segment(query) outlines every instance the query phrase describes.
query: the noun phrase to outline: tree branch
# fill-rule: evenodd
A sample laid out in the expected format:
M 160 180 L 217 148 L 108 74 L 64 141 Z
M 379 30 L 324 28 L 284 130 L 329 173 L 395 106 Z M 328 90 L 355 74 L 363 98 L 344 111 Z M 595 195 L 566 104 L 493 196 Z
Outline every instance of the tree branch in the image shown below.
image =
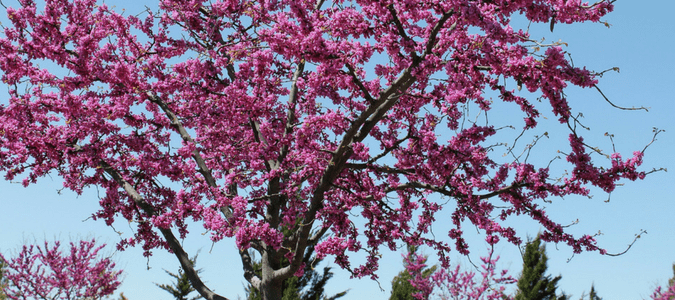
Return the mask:
M 394 191 L 410 189 L 422 189 L 431 191 L 439 193 L 446 196 L 457 198 L 465 198 L 467 195 L 460 195 L 441 187 L 429 184 L 417 182 L 409 182 L 407 183 L 401 184 L 395 187 L 391 187 L 385 190 L 386 194 L 387 193 Z M 511 190 L 526 186 L 527 184 L 515 183 L 511 185 L 503 188 L 496 191 L 481 195 L 478 195 L 479 199 L 488 199 L 507 192 Z
M 608 99 L 608 98 L 596 84 L 593 85 L 593 86 L 610 105 L 615 108 L 623 110 L 643 110 L 648 111 L 648 109 L 644 107 L 638 107 L 640 108 L 632 107 L 630 108 L 618 106 L 616 105 Z
M 247 250 L 241 250 L 240 248 L 239 252 L 242 262 L 244 270 L 244 276 L 247 281 L 256 289 L 260 289 L 261 281 L 260 277 L 256 274 L 253 265 L 251 257 Z
M 184 141 L 192 144 L 196 144 L 195 142 L 184 127 L 182 123 L 175 114 L 161 98 L 155 94 L 151 92 L 147 92 L 148 99 L 152 102 L 156 104 L 163 110 L 167 117 L 171 122 L 172 127 L 176 130 Z M 192 153 L 193 157 L 199 168 L 199 172 L 203 175 L 209 186 L 213 187 L 217 187 L 216 182 L 211 173 L 211 170 L 209 169 L 201 155 L 196 148 Z
M 148 99 L 159 106 L 163 110 L 167 117 L 171 122 L 171 124 L 185 142 L 193 144 L 196 144 L 181 122 L 175 114 L 159 96 L 151 92 L 147 92 Z M 210 187 L 216 188 L 218 187 L 214 177 L 213 177 L 211 169 L 207 166 L 205 161 L 198 150 L 194 149 L 192 152 L 192 156 L 197 164 L 199 173 L 203 176 Z M 226 219 L 230 219 L 233 215 L 232 210 L 228 207 L 221 208 L 221 212 L 225 215 Z
M 371 103 L 375 101 L 373 97 L 371 96 L 369 92 L 365 86 L 357 76 L 355 70 L 350 64 L 346 63 L 345 64 L 349 71 L 348 73 L 352 78 L 352 82 L 360 89 L 368 103 Z
M 303 59 L 298 65 L 294 73 L 292 81 L 292 85 L 290 90 L 288 104 L 288 108 L 286 116 L 286 121 L 285 130 L 283 136 L 284 138 L 290 135 L 293 130 L 296 117 L 295 116 L 295 108 L 297 101 L 298 95 L 298 91 L 297 82 L 302 75 L 304 71 L 305 62 Z M 284 160 L 289 150 L 288 145 L 284 145 L 281 150 L 278 161 L 279 165 Z
M 302 262 L 302 256 L 300 252 L 304 252 L 316 214 L 323 205 L 324 193 L 331 188 L 332 184 L 344 167 L 353 151 L 351 146 L 353 142 L 361 142 L 367 137 L 371 130 L 398 101 L 405 92 L 417 79 L 411 73 L 423 60 L 425 55 L 430 54 L 436 42 L 436 38 L 444 24 L 454 12 L 448 12 L 441 17 L 430 34 L 424 55 L 413 60 L 411 65 L 384 91 L 378 97 L 351 125 L 344 135 L 338 147 L 332 157 L 311 197 L 309 208 L 304 215 L 304 223 L 297 233 L 298 238 L 295 249 L 296 253 L 290 265 L 291 269 L 297 269 Z M 451 29 L 457 25 L 453 24 Z
M 184 250 L 175 236 L 169 228 L 159 228 L 170 248 L 181 264 L 181 266 L 188 277 L 193 287 L 207 300 L 229 300 L 217 294 L 216 294 L 207 287 L 200 278 L 191 261 L 189 256 Z M 148 203 L 144 199 L 132 185 L 123 178 L 119 172 L 106 162 L 102 160 L 100 164 L 103 170 L 113 178 L 125 191 L 143 211 L 150 215 L 157 215 L 155 209 Z
M 415 170 L 413 169 L 404 169 L 394 168 L 387 166 L 381 166 L 370 164 L 363 163 L 363 164 L 346 163 L 345 168 L 356 170 L 372 169 L 378 172 L 392 174 L 413 174 Z

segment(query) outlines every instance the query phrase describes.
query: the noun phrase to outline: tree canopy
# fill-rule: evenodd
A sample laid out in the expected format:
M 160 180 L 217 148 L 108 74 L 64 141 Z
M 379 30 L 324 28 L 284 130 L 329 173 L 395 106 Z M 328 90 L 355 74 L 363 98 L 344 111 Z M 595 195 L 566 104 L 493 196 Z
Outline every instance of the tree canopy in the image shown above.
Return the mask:
M 469 252 L 462 228 L 468 223 L 482 231 L 491 245 L 503 239 L 518 245 L 522 238 L 505 221 L 513 216 L 527 216 L 542 225 L 542 240 L 568 244 L 576 252 L 587 250 L 604 252 L 590 235 L 573 236 L 547 214 L 542 203 L 568 195 L 588 196 L 591 185 L 610 193 L 620 179 L 639 180 L 647 174 L 639 169 L 644 152 L 641 148 L 628 158 L 586 144 L 571 99 L 566 98 L 565 87 L 595 88 L 601 73 L 573 65 L 560 43 L 542 44 L 511 20 L 516 15 L 551 26 L 586 21 L 597 22 L 614 8 L 610 0 L 587 4 L 576 1 L 531 0 L 515 1 L 401 1 L 326 1 L 322 0 L 236 1 L 163 0 L 143 14 L 126 15 L 94 0 L 49 0 L 43 3 L 21 0 L 19 6 L 6 8 L 9 20 L 0 39 L 0 70 L 10 96 L 0 104 L 0 167 L 8 181 L 19 177 L 27 187 L 48 174 L 62 177 L 65 187 L 79 193 L 93 186 L 103 191 L 95 218 L 110 224 L 120 217 L 129 221 L 137 232 L 117 244 L 120 249 L 139 244 L 149 255 L 153 249 L 167 249 L 175 254 L 192 285 L 206 299 L 225 299 L 204 285 L 179 240 L 187 234 L 190 221 L 201 224 L 215 242 L 232 238 L 239 250 L 246 280 L 261 291 L 263 299 L 279 299 L 283 281 L 301 274 L 307 247 L 314 247 L 318 258 L 333 256 L 337 264 L 357 277 L 375 277 L 381 248 L 397 249 L 402 244 L 430 246 L 448 268 L 447 254 L 453 249 L 465 255 Z M 551 111 L 567 134 L 550 137 L 569 142 L 560 160 L 542 164 L 528 160 L 534 143 L 548 134 L 537 131 L 542 109 Z M 492 124 L 495 102 L 510 105 L 521 112 L 506 124 Z M 437 219 L 453 223 L 446 240 L 428 234 Z M 261 273 L 255 274 L 249 250 L 260 253 Z M 367 255 L 364 263 L 353 266 L 350 257 L 355 251 Z M 552 174 L 550 164 L 560 164 L 570 172 Z M 532 144 L 517 147 L 520 137 L 533 138 Z M 593 161 L 590 153 L 601 153 L 600 160 Z M 444 207 L 448 215 L 437 218 Z

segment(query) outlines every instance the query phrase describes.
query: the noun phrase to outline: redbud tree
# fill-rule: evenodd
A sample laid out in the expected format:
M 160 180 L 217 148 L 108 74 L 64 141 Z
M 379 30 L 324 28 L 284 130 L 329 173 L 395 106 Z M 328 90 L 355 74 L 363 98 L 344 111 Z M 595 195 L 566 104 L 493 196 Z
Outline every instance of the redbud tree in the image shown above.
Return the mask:
M 668 280 L 668 282 L 666 286 L 665 287 L 659 286 L 656 287 L 651 296 L 651 300 L 671 300 L 675 299 L 675 263 L 673 266 L 674 277 Z
M 516 279 L 509 275 L 507 270 L 496 271 L 496 266 L 499 256 L 493 258 L 494 250 L 489 248 L 489 255 L 480 257 L 481 263 L 480 268 L 474 266 L 480 274 L 474 271 L 470 270 L 463 271 L 459 265 L 452 268 L 442 268 L 438 269 L 428 276 L 424 276 L 421 271 L 427 267 L 426 258 L 416 253 L 411 253 L 405 257 L 406 267 L 406 271 L 410 274 L 412 278 L 409 282 L 419 292 L 412 294 L 413 297 L 420 300 L 429 299 L 433 292 L 434 299 L 449 300 L 513 300 L 513 296 L 507 295 L 505 291 L 508 285 L 516 283 Z
M 660 286 L 656 288 L 651 296 L 651 300 L 670 300 L 675 299 L 675 285 L 671 285 L 666 288 L 665 289 Z
M 63 251 L 58 241 L 51 245 L 46 241 L 43 247 L 36 245 L 24 245 L 16 257 L 8 258 L 0 254 L 0 258 L 6 262 L 7 266 L 4 276 L 7 280 L 7 285 L 3 287 L 2 292 L 10 299 L 16 300 L 35 299 L 59 299 L 68 300 L 91 299 L 101 299 L 112 294 L 121 283 L 118 278 L 122 271 L 114 270 L 115 264 L 109 259 L 98 254 L 105 245 L 97 246 L 95 240 L 87 241 L 71 242 L 68 253 Z
M 180 243 L 190 224 L 202 224 L 214 242 L 235 239 L 246 278 L 267 299 L 279 299 L 283 280 L 300 274 L 305 250 L 312 244 L 318 257 L 333 256 L 337 264 L 357 277 L 376 276 L 380 249 L 423 244 L 437 252 L 445 267 L 450 250 L 469 253 L 462 225 L 479 227 L 491 245 L 502 239 L 517 244 L 522 240 L 504 221 L 513 216 L 527 216 L 542 225 L 542 240 L 568 244 L 574 251 L 601 250 L 590 235 L 573 236 L 544 212 L 543 201 L 569 195 L 588 195 L 590 186 L 611 192 L 619 179 L 643 179 L 641 150 L 626 159 L 616 152 L 595 163 L 590 156 L 594 151 L 577 131 L 577 121 L 564 91 L 567 86 L 595 87 L 600 73 L 573 66 L 560 44 L 543 45 L 529 36 L 527 22 L 543 22 L 546 27 L 577 22 L 597 22 L 614 7 L 609 0 L 587 3 L 576 0 L 359 0 L 355 1 L 293 0 L 163 0 L 143 14 L 129 15 L 92 0 L 50 0 L 40 3 L 24 0 L 6 10 L 9 21 L 0 40 L 0 71 L 10 93 L 0 107 L 0 166 L 7 180 L 21 179 L 27 187 L 46 175 L 62 177 L 65 187 L 79 193 L 92 186 L 101 190 L 100 208 L 93 216 L 110 224 L 121 217 L 135 225 L 136 233 L 117 244 L 119 249 L 140 244 L 147 252 L 160 248 L 173 252 L 198 292 L 206 299 L 226 299 L 205 286 Z M 571 169 L 567 174 L 550 174 L 549 164 L 537 165 L 518 155 L 505 161 L 503 144 L 514 139 L 513 133 L 489 123 L 496 102 L 516 108 L 522 113 L 511 126 L 524 133 L 538 133 L 543 110 L 550 110 L 566 133 L 569 146 L 556 163 Z M 445 239 L 428 234 L 439 213 L 451 227 Z M 258 252 L 262 265 L 262 276 L 254 274 L 250 252 Z M 365 262 L 352 265 L 349 257 L 356 252 L 366 254 Z M 522 28 L 514 28 L 512 18 L 527 19 Z

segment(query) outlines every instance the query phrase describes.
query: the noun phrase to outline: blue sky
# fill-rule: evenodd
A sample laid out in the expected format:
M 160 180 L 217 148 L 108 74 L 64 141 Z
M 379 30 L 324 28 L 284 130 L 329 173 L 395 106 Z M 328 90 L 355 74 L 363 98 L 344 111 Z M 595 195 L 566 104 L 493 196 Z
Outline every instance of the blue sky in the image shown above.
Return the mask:
M 576 299 L 594 283 L 600 296 L 606 299 L 646 299 L 655 286 L 673 276 L 671 266 L 675 261 L 675 151 L 675 97 L 674 52 L 675 26 L 672 20 L 675 2 L 663 0 L 630 1 L 620 0 L 615 3 L 616 10 L 604 19 L 613 25 L 609 29 L 600 24 L 556 25 L 554 32 L 548 32 L 548 24 L 532 25 L 532 37 L 556 41 L 560 39 L 568 44 L 565 50 L 572 53 L 575 64 L 597 70 L 619 67 L 621 73 L 608 73 L 598 84 L 616 105 L 649 107 L 649 112 L 614 110 L 595 90 L 569 90 L 568 95 L 573 109 L 584 113 L 584 123 L 592 129 L 587 135 L 593 143 L 606 149 L 612 145 L 603 136 L 605 132 L 614 133 L 617 151 L 627 154 L 640 149 L 651 140 L 653 126 L 666 130 L 646 152 L 644 169 L 664 167 L 673 171 L 654 173 L 641 182 L 628 182 L 612 193 L 610 203 L 605 203 L 607 195 L 596 191 L 594 199 L 568 198 L 551 203 L 548 211 L 555 220 L 568 224 L 579 218 L 579 223 L 569 229 L 576 234 L 602 232 L 598 238 L 599 244 L 611 253 L 621 252 L 642 229 L 647 231 L 627 253 L 618 257 L 603 256 L 596 253 L 584 253 L 573 256 L 570 248 L 562 245 L 548 244 L 549 272 L 553 275 L 563 275 L 559 287 Z M 27 189 L 16 183 L 1 182 L 0 249 L 1 253 L 11 253 L 26 242 L 57 239 L 64 240 L 95 237 L 109 244 L 108 251 L 125 271 L 123 284 L 119 290 L 130 299 L 170 299 L 169 295 L 154 286 L 154 282 L 165 283 L 171 280 L 162 268 L 175 272 L 179 265 L 173 256 L 158 251 L 149 259 L 143 258 L 139 248 L 116 253 L 113 246 L 119 239 L 118 230 L 126 237 L 133 232 L 126 223 L 115 224 L 115 230 L 102 223 L 86 219 L 97 209 L 97 190 L 90 190 L 79 196 L 65 190 L 58 194 L 61 184 L 59 178 L 47 178 Z M 198 267 L 203 267 L 207 284 L 226 297 L 233 299 L 244 296 L 241 266 L 232 241 L 225 241 L 214 245 L 194 226 L 192 235 L 183 243 L 190 253 L 200 251 Z M 391 279 L 401 270 L 401 253 L 383 253 L 379 283 L 367 279 L 350 280 L 347 272 L 334 269 L 336 276 L 329 283 L 329 293 L 351 288 L 345 299 L 360 299 L 367 295 L 371 299 L 388 299 Z M 500 266 L 509 269 L 512 275 L 517 276 L 521 268 L 520 254 L 516 246 L 500 242 L 495 253 L 501 255 Z M 525 233 L 535 236 L 539 229 L 537 225 L 526 220 L 518 220 L 512 224 Z M 485 252 L 481 237 L 471 239 L 473 262 Z M 127 7 L 128 12 L 139 8 L 140 2 L 108 1 L 118 7 Z M 453 254 L 453 262 L 468 265 L 465 258 Z M 443 226 L 438 225 L 437 234 L 442 237 Z M 155 6 L 154 2 L 147 1 L 149 6 Z

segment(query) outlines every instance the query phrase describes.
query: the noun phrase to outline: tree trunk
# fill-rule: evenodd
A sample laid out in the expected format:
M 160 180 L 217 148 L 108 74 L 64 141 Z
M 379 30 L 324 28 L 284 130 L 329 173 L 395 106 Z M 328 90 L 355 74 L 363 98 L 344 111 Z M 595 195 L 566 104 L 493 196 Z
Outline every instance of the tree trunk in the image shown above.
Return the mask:
M 278 257 L 269 251 L 265 251 L 262 255 L 261 259 L 262 275 L 259 291 L 260 291 L 262 300 L 281 300 L 283 295 L 283 280 L 274 274 L 275 270 L 279 269 L 281 264 Z
M 262 300 L 281 300 L 283 295 L 283 280 L 264 280 L 261 284 L 259 291 L 260 291 Z

